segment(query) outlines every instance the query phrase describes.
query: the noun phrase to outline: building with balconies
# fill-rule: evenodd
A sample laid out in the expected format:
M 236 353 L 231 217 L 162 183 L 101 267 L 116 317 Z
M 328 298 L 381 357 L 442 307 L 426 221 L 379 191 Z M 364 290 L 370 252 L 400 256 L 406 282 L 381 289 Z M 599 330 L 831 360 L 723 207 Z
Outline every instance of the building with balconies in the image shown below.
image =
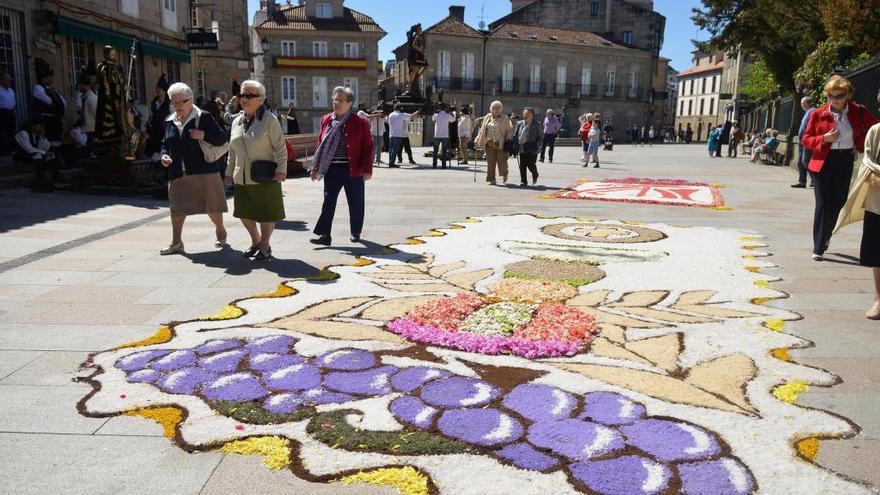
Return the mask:
M 678 105 L 675 124 L 677 130 L 686 130 L 689 123 L 694 133 L 693 138 L 697 141 L 704 141 L 710 128 L 718 124 L 721 119 L 718 114 L 722 75 L 724 67 L 724 54 L 720 51 L 708 53 L 695 49 L 693 58 L 694 66 L 678 74 Z
M 263 7 L 255 16 L 254 25 L 255 46 L 263 45 L 267 49 L 255 64 L 255 77 L 262 80 L 267 89 L 267 100 L 276 107 L 285 108 L 292 103 L 296 106 L 301 131 L 305 133 L 318 131 L 320 117 L 332 110 L 331 92 L 333 87 L 340 86 L 350 87 L 355 95 L 355 106 L 362 102 L 372 107 L 378 103 L 378 96 L 375 90 L 379 73 L 378 42 L 386 33 L 371 17 L 345 7 L 342 0 L 301 0 L 298 5 L 278 5 L 272 0 L 264 0 Z
M 591 10 L 583 8 L 583 2 L 574 1 L 568 6 L 541 0 L 529 2 L 512 2 L 513 13 L 490 24 L 490 29 L 481 31 L 464 23 L 464 6 L 451 6 L 447 17 L 424 30 L 425 52 L 429 65 L 422 82 L 424 91 L 430 86 L 435 94 L 442 89 L 444 101 L 471 104 L 482 114 L 493 100 L 501 100 L 507 112 L 521 113 L 523 106 L 533 106 L 540 114 L 551 107 L 561 114 L 564 106 L 573 126 L 577 126 L 577 115 L 589 112 L 602 112 L 605 122 L 620 129 L 652 121 L 653 75 L 656 70 L 656 53 L 635 44 L 631 34 L 627 35 L 627 42 L 615 40 L 609 36 L 586 30 L 550 25 L 566 16 L 575 19 L 587 20 L 591 18 Z M 408 83 L 407 48 L 405 43 L 396 49 L 398 89 L 403 90 Z M 632 9 L 643 12 L 645 8 L 617 1 L 620 16 Z M 530 16 L 543 10 L 553 12 L 545 18 Z

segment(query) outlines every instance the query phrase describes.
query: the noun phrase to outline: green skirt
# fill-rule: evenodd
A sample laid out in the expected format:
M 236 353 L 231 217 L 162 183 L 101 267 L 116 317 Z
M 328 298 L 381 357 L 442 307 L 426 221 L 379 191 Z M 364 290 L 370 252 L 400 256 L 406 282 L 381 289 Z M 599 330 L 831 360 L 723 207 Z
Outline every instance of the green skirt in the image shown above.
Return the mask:
M 273 182 L 264 184 L 244 185 L 236 184 L 234 190 L 234 209 L 233 216 L 237 218 L 248 219 L 258 222 L 275 222 L 285 219 L 285 214 L 280 182 Z

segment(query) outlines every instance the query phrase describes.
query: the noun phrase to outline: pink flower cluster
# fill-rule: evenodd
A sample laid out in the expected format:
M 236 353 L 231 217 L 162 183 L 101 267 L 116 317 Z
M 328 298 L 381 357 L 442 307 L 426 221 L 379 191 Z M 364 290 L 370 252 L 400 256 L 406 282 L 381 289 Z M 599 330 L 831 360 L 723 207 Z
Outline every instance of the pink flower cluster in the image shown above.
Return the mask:
M 422 325 L 427 325 L 456 331 L 463 320 L 472 313 L 490 303 L 487 299 L 473 293 L 465 293 L 424 304 L 415 308 L 407 314 L 407 319 Z
M 458 295 L 422 305 L 414 309 L 406 316 L 388 323 L 387 328 L 392 332 L 412 341 L 490 355 L 511 354 L 528 358 L 551 357 L 576 354 L 599 332 L 598 327 L 593 317 L 575 308 L 556 303 L 546 304 L 538 306 L 528 323 L 515 329 L 512 336 L 490 334 L 463 330 L 462 323 L 465 319 L 490 303 L 489 299 L 473 294 L 458 294 Z
M 489 355 L 512 354 L 532 359 L 544 357 L 569 356 L 576 354 L 580 349 L 580 344 L 563 342 L 558 340 L 531 340 L 513 337 L 489 336 L 465 332 L 447 331 L 428 325 L 423 325 L 404 319 L 398 319 L 388 323 L 388 330 L 409 340 L 427 344 L 457 349 L 464 351 Z
M 555 339 L 563 342 L 584 344 L 590 341 L 599 331 L 598 325 L 593 317 L 575 308 L 559 304 L 546 304 L 538 307 L 537 311 L 528 325 L 514 333 L 515 337 L 531 340 L 542 340 Z

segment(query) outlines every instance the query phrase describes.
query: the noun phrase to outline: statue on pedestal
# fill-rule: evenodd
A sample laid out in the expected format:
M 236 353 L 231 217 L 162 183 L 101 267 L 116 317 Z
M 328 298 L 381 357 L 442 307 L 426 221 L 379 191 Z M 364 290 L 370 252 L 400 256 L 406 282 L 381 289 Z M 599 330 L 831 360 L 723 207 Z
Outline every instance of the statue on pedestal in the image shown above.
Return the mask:
M 96 117 L 95 131 L 93 137 L 95 145 L 101 154 L 108 154 L 121 153 L 125 155 L 129 154 L 129 139 L 135 131 L 133 127 L 133 120 L 126 97 L 127 90 L 122 68 L 117 61 L 116 49 L 108 45 L 103 48 L 104 60 L 97 65 L 97 89 L 98 103 Z M 134 64 L 134 58 L 130 63 Z
M 408 53 L 407 62 L 409 70 L 409 87 L 408 94 L 416 96 L 419 92 L 419 78 L 426 69 L 428 65 L 424 49 L 425 45 L 422 31 L 421 24 L 414 24 L 407 33 Z

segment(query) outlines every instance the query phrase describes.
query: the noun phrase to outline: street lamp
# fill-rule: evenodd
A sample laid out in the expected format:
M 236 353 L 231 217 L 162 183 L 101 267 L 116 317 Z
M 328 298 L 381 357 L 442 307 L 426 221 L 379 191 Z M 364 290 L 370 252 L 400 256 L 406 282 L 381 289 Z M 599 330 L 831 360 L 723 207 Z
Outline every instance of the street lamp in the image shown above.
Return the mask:
M 270 43 L 267 37 L 265 35 L 260 42 L 260 46 L 262 51 L 263 71 L 264 69 L 263 76 L 267 84 L 267 90 L 269 95 L 273 95 L 271 85 L 271 78 L 268 73 L 269 64 L 271 64 L 271 59 L 269 55 L 270 49 Z M 267 101 L 271 102 L 271 98 L 267 98 Z

